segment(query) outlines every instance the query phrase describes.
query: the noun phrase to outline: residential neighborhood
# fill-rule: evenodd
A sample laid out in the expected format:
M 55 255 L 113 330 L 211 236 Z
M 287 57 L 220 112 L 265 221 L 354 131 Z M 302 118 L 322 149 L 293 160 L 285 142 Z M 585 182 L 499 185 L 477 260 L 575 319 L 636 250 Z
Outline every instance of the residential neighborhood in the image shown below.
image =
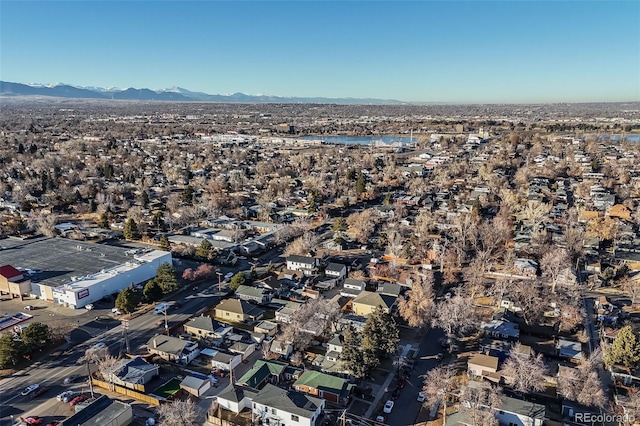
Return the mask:
M 260 425 L 640 425 L 640 216 L 639 121 L 628 105 L 532 106 L 527 110 L 498 105 L 484 110 L 471 106 L 337 106 L 333 108 L 296 105 L 290 111 L 273 106 L 207 104 L 197 111 L 186 105 L 178 114 L 167 104 L 127 105 L 128 113 L 119 115 L 98 105 L 79 105 L 72 116 L 83 118 L 77 125 L 62 125 L 69 112 L 33 111 L 19 103 L 7 108 L 1 122 L 3 154 L 0 158 L 0 311 L 5 315 L 0 321 L 0 425 L 12 425 L 34 416 L 58 425 L 87 424 L 97 417 L 108 424 L 153 424 Z M 328 137 L 344 134 L 368 136 L 359 144 L 332 143 Z M 399 139 L 399 144 L 374 142 L 385 135 Z M 293 123 L 294 133 L 281 134 L 282 123 Z M 82 396 L 72 407 L 62 401 Z

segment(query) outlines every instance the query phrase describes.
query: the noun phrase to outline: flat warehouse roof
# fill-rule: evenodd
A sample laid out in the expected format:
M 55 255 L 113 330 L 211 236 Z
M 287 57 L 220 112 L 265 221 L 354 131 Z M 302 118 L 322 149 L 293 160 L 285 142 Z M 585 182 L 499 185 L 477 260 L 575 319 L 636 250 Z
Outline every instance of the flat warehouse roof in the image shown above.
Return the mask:
M 41 283 L 55 287 L 69 282 L 73 276 L 80 277 L 97 273 L 104 269 L 109 269 L 133 260 L 133 255 L 126 255 L 131 249 L 59 238 L 52 238 L 45 237 L 23 240 L 12 238 L 0 239 L 0 265 L 8 264 L 24 270 L 30 269 L 38 272 L 30 276 L 32 282 Z

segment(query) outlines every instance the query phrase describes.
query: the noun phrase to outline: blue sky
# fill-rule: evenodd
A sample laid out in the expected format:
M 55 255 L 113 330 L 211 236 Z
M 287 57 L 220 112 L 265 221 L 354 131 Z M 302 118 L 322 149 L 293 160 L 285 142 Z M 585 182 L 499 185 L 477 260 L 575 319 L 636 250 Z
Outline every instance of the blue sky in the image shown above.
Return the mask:
M 233 2 L 211 1 L 182 2 L 164 1 L 41 1 L 0 1 L 0 76 L 1 80 L 25 83 L 62 82 L 80 86 L 168 88 L 175 85 L 195 91 L 223 94 L 235 92 L 289 96 L 366 97 L 421 102 L 433 101 L 483 103 L 619 101 L 640 100 L 640 1 L 581 1 L 577 2 L 531 1 L 345 1 Z

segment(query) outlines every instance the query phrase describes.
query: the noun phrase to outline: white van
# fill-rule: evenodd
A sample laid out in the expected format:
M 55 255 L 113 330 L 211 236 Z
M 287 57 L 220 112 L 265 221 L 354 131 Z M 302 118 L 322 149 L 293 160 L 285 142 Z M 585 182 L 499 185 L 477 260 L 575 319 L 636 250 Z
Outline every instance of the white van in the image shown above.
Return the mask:
M 154 310 L 154 313 L 158 314 L 162 314 L 166 312 L 168 308 L 168 304 L 164 303 L 160 303 L 162 304 L 157 305 Z

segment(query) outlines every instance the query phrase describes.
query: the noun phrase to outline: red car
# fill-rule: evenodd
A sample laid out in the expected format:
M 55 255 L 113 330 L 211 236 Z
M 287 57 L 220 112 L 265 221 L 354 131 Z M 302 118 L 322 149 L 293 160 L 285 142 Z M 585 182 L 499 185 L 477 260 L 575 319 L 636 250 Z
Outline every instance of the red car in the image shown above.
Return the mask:
M 31 393 L 31 397 L 34 398 L 39 396 L 45 393 L 48 389 L 46 387 L 42 387 L 42 386 L 40 387 Z
M 58 426 L 60 423 L 60 421 L 53 421 L 49 423 L 48 422 L 46 426 Z
M 38 425 L 42 423 L 43 422 L 43 418 L 38 416 L 30 416 L 23 419 L 24 422 L 29 425 Z
M 70 406 L 74 406 L 89 399 L 89 396 L 84 395 L 80 395 L 74 398 L 69 402 Z

